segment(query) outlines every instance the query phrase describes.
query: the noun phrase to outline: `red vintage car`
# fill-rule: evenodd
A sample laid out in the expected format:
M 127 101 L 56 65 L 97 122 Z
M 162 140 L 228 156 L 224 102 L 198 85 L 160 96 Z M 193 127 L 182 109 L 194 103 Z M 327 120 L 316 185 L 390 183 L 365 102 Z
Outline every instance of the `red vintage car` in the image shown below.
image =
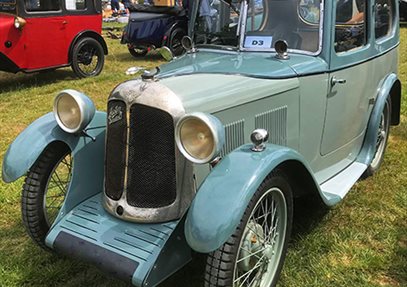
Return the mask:
M 77 76 L 82 77 L 96 76 L 102 71 L 104 63 L 104 57 L 108 52 L 107 46 L 101 35 L 102 17 L 101 0 L 95 0 L 0 0 L 0 70 L 15 73 L 21 71 L 26 73 L 49 69 L 53 69 L 70 65 Z

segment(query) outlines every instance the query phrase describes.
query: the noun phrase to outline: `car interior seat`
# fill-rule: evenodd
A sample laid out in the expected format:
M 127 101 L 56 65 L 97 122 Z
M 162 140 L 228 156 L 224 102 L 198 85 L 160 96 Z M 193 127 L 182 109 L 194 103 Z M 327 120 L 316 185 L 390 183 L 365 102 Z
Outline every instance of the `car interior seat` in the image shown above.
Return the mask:
M 267 24 L 267 30 L 271 30 L 273 33 L 273 48 L 275 43 L 279 40 L 285 40 L 288 44 L 289 49 L 301 49 L 302 39 L 298 32 L 299 21 L 297 8 L 298 2 L 297 0 L 273 0 L 268 2 L 269 16 L 269 20 Z

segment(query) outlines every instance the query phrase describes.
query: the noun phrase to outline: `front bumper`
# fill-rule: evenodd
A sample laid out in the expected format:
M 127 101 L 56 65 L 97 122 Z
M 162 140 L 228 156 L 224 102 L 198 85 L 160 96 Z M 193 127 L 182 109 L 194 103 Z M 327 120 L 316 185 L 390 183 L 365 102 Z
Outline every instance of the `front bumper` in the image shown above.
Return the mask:
M 15 73 L 19 72 L 21 69 L 10 59 L 4 54 L 0 52 L 0 71 Z

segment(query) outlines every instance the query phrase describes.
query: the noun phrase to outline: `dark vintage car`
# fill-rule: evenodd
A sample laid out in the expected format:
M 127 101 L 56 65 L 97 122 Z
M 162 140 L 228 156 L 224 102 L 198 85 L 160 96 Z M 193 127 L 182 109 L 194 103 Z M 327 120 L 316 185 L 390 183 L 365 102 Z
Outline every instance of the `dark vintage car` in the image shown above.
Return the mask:
M 70 66 L 78 77 L 96 76 L 102 71 L 104 64 L 104 57 L 108 52 L 107 46 L 101 35 L 102 21 L 102 12 L 101 1 L 93 0 L 80 1 L 64 0 L 60 1 L 44 0 L 33 1 L 23 0 L 0 0 L 0 71 L 16 73 L 21 71 L 27 73 Z
M 158 6 L 140 5 L 136 4 L 129 7 L 130 12 L 129 22 L 123 33 L 121 44 L 127 44 L 129 52 L 135 57 L 145 56 L 149 50 L 166 46 L 170 48 L 172 52 L 176 55 L 182 54 L 184 50 L 181 44 L 181 40 L 187 33 L 187 26 L 188 21 L 187 10 L 180 6 L 170 7 Z

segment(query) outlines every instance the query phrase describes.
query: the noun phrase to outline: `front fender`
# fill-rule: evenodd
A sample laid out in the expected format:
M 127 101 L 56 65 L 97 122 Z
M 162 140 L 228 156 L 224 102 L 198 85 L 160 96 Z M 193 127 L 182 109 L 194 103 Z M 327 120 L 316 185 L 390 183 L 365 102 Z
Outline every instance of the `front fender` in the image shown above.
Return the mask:
M 91 139 L 70 134 L 65 132 L 60 128 L 55 120 L 53 113 L 48 113 L 35 121 L 31 124 L 22 132 L 18 136 L 9 147 L 4 157 L 2 173 L 2 177 L 5 182 L 11 182 L 16 180 L 25 174 L 34 163 L 45 148 L 51 143 L 55 141 L 60 141 L 66 143 L 70 148 L 74 156 L 78 154 L 82 148 L 91 142 Z M 106 125 L 106 114 L 103 112 L 96 112 L 95 116 L 87 128 L 92 136 L 96 137 L 98 143 L 104 142 L 104 128 Z
M 207 253 L 211 252 L 219 248 L 233 234 L 239 223 L 250 200 L 260 185 L 270 172 L 285 161 L 297 161 L 303 164 L 312 176 L 311 172 L 302 156 L 297 152 L 289 148 L 269 144 L 263 152 L 254 152 L 250 149 L 252 145 L 245 145 L 237 149 L 228 155 L 215 167 L 202 184 L 189 210 L 185 225 L 185 233 L 187 241 L 193 250 L 198 252 Z

